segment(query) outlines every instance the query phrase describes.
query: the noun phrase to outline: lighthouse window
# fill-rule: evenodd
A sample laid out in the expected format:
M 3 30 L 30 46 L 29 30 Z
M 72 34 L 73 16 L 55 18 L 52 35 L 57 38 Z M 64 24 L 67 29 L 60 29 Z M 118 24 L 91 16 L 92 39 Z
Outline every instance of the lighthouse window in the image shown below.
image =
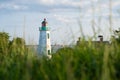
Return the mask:
M 49 40 L 49 32 L 47 35 L 47 36 Z
M 48 55 L 50 55 L 50 50 L 48 50 Z

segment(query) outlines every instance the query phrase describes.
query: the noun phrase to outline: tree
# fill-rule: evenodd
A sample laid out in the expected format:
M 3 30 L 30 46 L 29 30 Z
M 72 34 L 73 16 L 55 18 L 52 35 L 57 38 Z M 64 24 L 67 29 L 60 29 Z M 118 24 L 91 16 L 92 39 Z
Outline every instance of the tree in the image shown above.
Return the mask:
M 8 52 L 9 39 L 9 37 L 10 37 L 8 33 L 4 32 L 0 32 L 0 53 L 5 54 L 9 53 Z
M 9 48 L 11 50 L 9 50 L 11 54 L 19 54 L 23 55 L 25 52 L 26 51 L 25 40 L 21 38 L 17 37 L 18 38 L 14 38 L 9 44 L 10 45 Z
M 111 38 L 112 42 L 115 42 L 120 43 L 120 29 L 116 30 L 113 31 L 114 34 Z

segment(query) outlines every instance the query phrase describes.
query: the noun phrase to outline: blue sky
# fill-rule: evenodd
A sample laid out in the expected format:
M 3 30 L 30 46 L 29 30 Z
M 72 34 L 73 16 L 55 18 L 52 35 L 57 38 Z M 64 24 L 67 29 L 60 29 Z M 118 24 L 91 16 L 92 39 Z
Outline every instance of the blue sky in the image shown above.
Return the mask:
M 88 36 L 93 36 L 93 31 L 91 26 L 91 22 L 93 18 L 94 17 L 94 20 L 95 20 L 95 30 L 97 32 L 97 34 L 101 34 L 104 35 L 105 40 L 109 40 L 110 35 L 113 33 L 110 33 L 110 31 L 109 31 L 109 0 L 0 0 L 0 31 L 5 31 L 5 32 L 8 32 L 10 35 L 11 36 L 11 40 L 13 37 L 23 37 L 23 32 L 24 32 L 24 19 L 25 19 L 25 40 L 26 40 L 27 44 L 38 44 L 38 40 L 39 40 L 39 29 L 38 28 L 41 27 L 41 23 L 44 18 L 47 18 L 47 21 L 48 21 L 48 25 L 51 28 L 51 42 L 52 42 L 52 44 L 70 44 L 70 43 L 75 43 L 78 37 L 82 35 L 80 25 L 83 25 L 81 26 L 82 27 L 82 30 L 84 34 L 87 38 Z M 118 29 L 120 25 L 119 21 L 120 22 L 120 1 L 119 0 L 112 0 L 112 29 Z M 93 6 L 94 7 L 94 11 L 93 8 L 91 6 Z M 93 16 L 93 12 L 94 12 L 94 16 Z

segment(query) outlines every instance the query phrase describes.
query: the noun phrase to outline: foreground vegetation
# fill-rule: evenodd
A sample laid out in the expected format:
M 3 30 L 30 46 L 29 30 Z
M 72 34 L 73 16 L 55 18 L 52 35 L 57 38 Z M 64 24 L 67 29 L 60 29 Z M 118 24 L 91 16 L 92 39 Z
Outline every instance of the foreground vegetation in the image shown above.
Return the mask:
M 35 53 L 28 49 L 25 45 L 25 41 L 21 38 L 15 38 L 11 41 L 9 41 L 9 36 L 7 33 L 1 32 L 0 35 L 0 80 L 119 80 L 120 78 L 120 62 L 119 64 L 120 58 L 120 48 L 119 41 L 118 43 L 115 39 L 111 44 L 105 44 L 101 42 L 98 44 L 92 44 L 91 41 L 90 41 L 86 43 L 86 41 L 82 40 L 79 45 L 74 46 L 73 48 L 65 47 L 57 51 L 56 54 L 53 54 L 51 59 L 50 60 L 45 58 L 46 57 L 41 58 L 37 57 Z

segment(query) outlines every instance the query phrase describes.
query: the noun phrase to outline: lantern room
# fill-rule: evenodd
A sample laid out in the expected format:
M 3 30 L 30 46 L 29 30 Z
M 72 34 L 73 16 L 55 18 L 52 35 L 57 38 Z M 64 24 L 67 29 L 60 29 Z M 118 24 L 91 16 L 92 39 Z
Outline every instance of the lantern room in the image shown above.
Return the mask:
M 49 29 L 47 26 L 48 23 L 47 22 L 45 18 L 44 17 L 44 22 L 43 20 L 41 24 L 43 25 L 40 27 L 40 31 L 48 31 Z

